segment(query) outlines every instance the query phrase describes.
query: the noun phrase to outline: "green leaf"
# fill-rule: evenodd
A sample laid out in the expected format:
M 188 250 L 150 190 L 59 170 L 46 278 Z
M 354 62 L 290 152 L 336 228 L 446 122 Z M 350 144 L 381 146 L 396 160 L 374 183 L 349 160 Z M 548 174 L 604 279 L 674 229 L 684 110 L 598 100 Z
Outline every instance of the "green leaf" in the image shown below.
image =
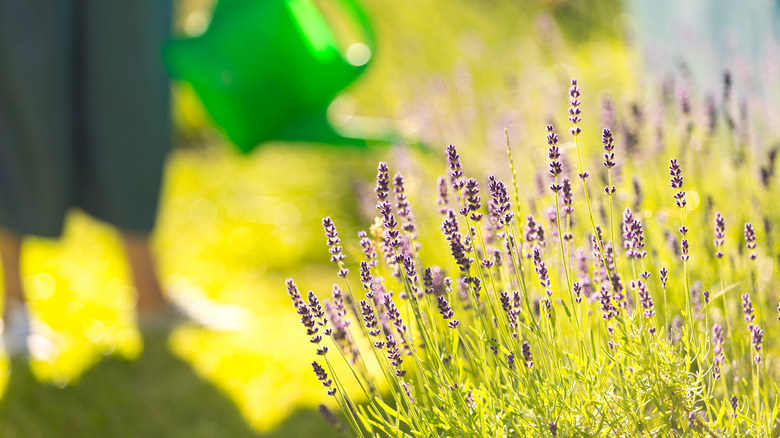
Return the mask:
M 572 316 L 568 307 L 564 301 L 560 301 L 563 306 L 565 312 L 570 321 L 572 320 Z
M 375 403 L 380 407 L 387 413 L 394 418 L 399 419 L 400 417 L 398 412 L 387 404 L 377 397 L 375 397 L 373 401 Z

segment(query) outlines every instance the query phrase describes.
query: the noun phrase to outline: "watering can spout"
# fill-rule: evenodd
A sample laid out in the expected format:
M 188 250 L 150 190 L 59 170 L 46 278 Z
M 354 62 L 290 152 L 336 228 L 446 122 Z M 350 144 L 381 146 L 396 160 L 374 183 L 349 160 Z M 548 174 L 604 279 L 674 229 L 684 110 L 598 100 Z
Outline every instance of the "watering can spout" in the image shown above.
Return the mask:
M 362 8 L 353 0 L 337 0 L 341 8 L 362 31 L 365 42 L 352 44 L 347 50 L 340 50 L 331 27 L 313 0 L 220 0 L 215 8 L 211 23 L 205 32 L 198 37 L 171 41 L 165 48 L 164 56 L 167 68 L 173 77 L 188 82 L 199 97 L 212 119 L 241 151 L 248 152 L 266 141 L 277 140 L 364 146 L 367 139 L 343 135 L 328 122 L 327 111 L 335 96 L 355 80 L 365 71 L 373 50 L 373 30 Z

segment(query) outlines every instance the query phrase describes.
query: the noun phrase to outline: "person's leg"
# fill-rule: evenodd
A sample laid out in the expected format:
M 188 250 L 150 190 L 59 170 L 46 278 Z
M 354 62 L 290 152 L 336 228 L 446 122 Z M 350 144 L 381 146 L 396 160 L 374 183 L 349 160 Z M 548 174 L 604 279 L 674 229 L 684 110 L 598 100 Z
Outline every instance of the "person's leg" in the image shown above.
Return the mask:
M 148 235 L 125 231 L 121 231 L 125 251 L 134 285 L 137 291 L 137 306 L 139 316 L 160 312 L 166 308 L 167 302 L 163 296 L 157 273 L 155 260 L 150 247 L 150 240 Z
M 2 350 L 11 357 L 23 357 L 31 347 L 35 356 L 40 357 L 52 351 L 53 345 L 33 332 L 24 296 L 20 268 L 22 236 L 31 235 L 54 237 L 61 235 L 63 220 L 67 210 L 73 202 L 74 177 L 77 173 L 74 167 L 73 151 L 75 132 L 73 97 L 74 63 L 73 43 L 75 0 L 0 0 L 0 110 L 0 257 L 3 267 L 5 301 L 2 331 Z
M 5 293 L 4 316 L 4 320 L 7 321 L 9 312 L 22 307 L 25 303 L 20 270 L 21 236 L 13 232 L 0 228 L 0 258 L 2 259 L 3 275 L 3 284 Z

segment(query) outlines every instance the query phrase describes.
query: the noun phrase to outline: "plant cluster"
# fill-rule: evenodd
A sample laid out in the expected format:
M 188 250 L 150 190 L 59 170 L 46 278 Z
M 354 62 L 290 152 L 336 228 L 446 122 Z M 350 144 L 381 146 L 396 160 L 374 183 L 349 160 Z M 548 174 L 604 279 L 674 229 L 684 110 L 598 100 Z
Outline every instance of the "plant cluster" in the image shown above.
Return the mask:
M 629 165 L 643 171 L 649 165 L 620 158 L 611 129 L 601 131 L 602 164 L 592 177 L 584 162 L 581 143 L 591 141 L 582 128 L 581 91 L 575 78 L 569 88 L 568 133 L 565 144 L 552 124 L 546 126 L 547 172 L 538 178 L 546 197 L 521 194 L 507 135 L 509 185 L 492 174 L 482 183 L 467 176 L 455 146 L 446 147 L 447 175 L 438 178 L 436 208 L 449 258 L 423 264 L 422 245 L 402 174 L 392 176 L 387 163 L 379 163 L 375 190 L 378 216 L 371 229 L 359 233 L 362 258 L 357 265 L 347 265 L 338 231 L 330 218 L 322 219 L 329 249 L 342 283 L 334 284 L 331 299 L 321 301 L 312 290 L 302 296 L 293 280 L 287 280 L 287 290 L 318 356 L 312 364 L 314 373 L 338 405 L 349 428 L 356 436 L 453 436 L 478 437 L 573 436 L 776 436 L 778 410 L 775 359 L 765 344 L 765 333 L 777 332 L 779 323 L 770 317 L 775 302 L 772 289 L 762 283 L 760 236 L 752 222 L 728 223 L 729 214 L 715 211 L 719 196 L 734 196 L 689 184 L 690 140 L 697 135 L 715 141 L 715 121 L 696 131 L 687 97 L 681 96 L 679 110 L 680 156 L 669 156 L 666 189 L 623 179 Z M 739 149 L 740 129 L 723 101 L 724 137 Z M 733 173 L 750 174 L 748 159 L 729 153 L 727 164 Z M 638 148 L 638 124 L 622 127 L 628 141 Z M 323 415 L 338 426 L 340 420 L 323 405 Z M 540 218 L 537 204 L 553 202 Z M 336 362 L 347 363 L 348 373 L 337 372 Z M 737 241 L 729 228 L 741 231 L 744 242 Z M 697 177 L 707 172 L 707 166 L 694 166 Z M 646 200 L 645 189 L 658 195 Z M 758 188 L 771 193 L 769 182 Z

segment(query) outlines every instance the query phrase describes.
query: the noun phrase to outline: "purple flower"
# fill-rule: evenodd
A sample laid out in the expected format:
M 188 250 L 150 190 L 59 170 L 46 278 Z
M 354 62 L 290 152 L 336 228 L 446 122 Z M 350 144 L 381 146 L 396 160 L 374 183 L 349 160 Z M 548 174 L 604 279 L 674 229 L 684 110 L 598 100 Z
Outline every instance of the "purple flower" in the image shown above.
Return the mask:
M 423 294 L 421 291 L 420 293 L 417 285 L 419 278 L 417 274 L 417 269 L 416 264 L 414 258 L 410 255 L 402 255 L 402 264 L 412 292 L 413 296 L 417 298 L 422 298 Z
M 572 285 L 573 292 L 575 297 L 575 302 L 577 303 L 581 303 L 582 299 L 582 291 L 581 286 L 579 282 L 574 282 Z
M 608 320 L 616 315 L 616 310 L 612 303 L 612 298 L 607 287 L 602 286 L 600 292 L 599 299 L 600 305 L 602 312 L 602 317 L 604 320 Z
M 333 340 L 347 358 L 348 356 L 350 363 L 354 364 L 358 355 L 358 349 L 354 342 L 348 329 L 349 321 L 343 319 L 339 312 L 334 304 L 326 300 L 324 303 L 326 313 L 330 321 L 330 324 L 332 328 L 331 336 Z
M 714 243 L 716 247 L 716 251 L 715 256 L 720 259 L 724 255 L 721 249 L 724 243 L 725 235 L 725 221 L 723 217 L 720 212 L 716 212 L 715 221 L 715 225 L 714 230 L 715 236 Z
M 387 163 L 381 161 L 378 166 L 377 183 L 375 191 L 380 202 L 386 200 L 389 194 L 389 186 L 390 182 L 389 177 L 389 169 Z
M 381 331 L 378 327 L 378 323 L 372 306 L 365 300 L 361 300 L 360 302 L 362 318 L 363 318 L 364 325 L 368 331 L 369 336 L 378 336 Z
M 481 198 L 479 195 L 478 183 L 476 179 L 470 178 L 465 183 L 465 190 L 464 194 L 466 199 L 466 206 L 459 212 L 464 215 L 469 215 L 469 218 L 476 222 L 480 221 L 483 215 L 477 211 L 481 208 Z
M 325 369 L 315 361 L 311 363 L 314 372 L 318 380 L 322 383 L 325 388 L 330 388 L 326 391 L 328 395 L 334 396 L 336 392 L 336 388 L 331 388 L 333 381 L 329 378 Z
M 361 261 L 360 266 L 360 278 L 362 285 L 366 292 L 366 298 L 373 298 L 374 294 L 372 287 L 373 282 L 373 278 L 367 261 Z
M 548 151 L 548 157 L 550 160 L 549 171 L 551 176 L 555 178 L 562 173 L 562 165 L 560 161 L 560 153 L 558 145 L 558 136 L 554 133 L 552 125 L 547 125 L 546 129 L 548 133 L 547 137 Z M 550 187 L 552 191 L 557 193 L 561 188 L 559 184 L 554 182 Z
M 405 343 L 408 338 L 407 333 L 407 327 L 403 321 L 400 313 L 391 296 L 388 294 L 383 296 L 383 305 L 385 309 L 385 314 L 389 322 L 395 327 L 396 331 L 400 336 L 401 342 Z
M 524 363 L 527 368 L 532 368 L 534 364 L 533 360 L 533 356 L 530 345 L 527 341 L 524 341 L 521 347 L 521 352 L 523 357 Z
M 413 395 L 412 390 L 409 385 L 405 382 L 402 382 L 402 387 L 407 397 L 411 403 L 415 403 L 415 399 Z M 404 370 L 403 373 L 399 375 L 397 370 L 396 374 L 400 377 L 404 377 L 402 376 L 406 374 Z
M 712 376 L 714 380 L 718 380 L 721 376 L 721 366 L 725 359 L 723 352 L 723 330 L 719 323 L 714 323 L 712 331 L 713 355 L 713 360 L 714 362 Z
M 467 249 L 463 237 L 459 231 L 458 233 L 459 227 L 458 222 L 454 212 L 452 210 L 448 210 L 446 217 L 442 224 L 441 229 L 444 234 L 450 248 L 453 257 L 461 272 L 468 273 L 474 260 L 467 255 Z
M 575 136 L 575 137 L 581 133 L 581 129 L 577 125 L 581 120 L 581 109 L 579 108 L 580 102 L 579 98 L 580 96 L 580 90 L 577 84 L 577 79 L 572 79 L 569 94 L 570 99 L 569 100 L 570 107 L 568 111 L 570 115 L 568 119 L 571 123 L 570 133 Z
M 536 245 L 533 249 L 533 262 L 535 266 L 535 270 L 538 276 L 540 285 L 545 291 L 547 296 L 551 296 L 553 292 L 551 288 L 551 282 L 549 276 L 548 270 L 545 263 L 541 257 L 541 249 Z
M 549 423 L 549 430 L 552 436 L 555 437 L 557 436 L 558 432 L 557 422 L 553 421 Z
M 511 206 L 510 201 L 506 187 L 502 181 L 496 179 L 494 176 L 489 176 L 488 187 L 491 197 L 488 207 L 492 220 L 495 226 L 496 230 L 500 230 L 506 224 L 511 222 L 514 218 L 514 214 L 511 210 Z
M 640 280 L 638 280 L 637 283 L 639 300 L 641 305 L 644 310 L 643 314 L 646 318 L 650 318 L 655 315 L 654 304 L 652 298 L 646 285 Z
M 617 304 L 618 307 L 623 308 L 627 307 L 626 297 L 624 293 L 624 289 L 623 284 L 619 273 L 613 272 L 610 278 L 610 282 L 614 293 L 612 296 L 613 301 Z M 615 316 L 619 315 L 619 311 L 616 307 L 613 311 Z
M 572 190 L 570 179 L 568 177 L 564 177 L 562 180 L 563 206 L 564 204 L 563 211 L 565 214 L 570 215 L 575 211 L 572 205 L 573 201 Z
M 517 326 L 517 311 L 514 306 L 513 301 L 510 297 L 508 292 L 504 291 L 500 291 L 500 303 L 503 311 L 507 314 L 509 327 L 514 330 Z M 516 338 L 517 333 L 513 331 L 512 336 Z M 519 302 L 519 294 L 518 290 L 513 292 L 518 294 L 517 297 Z
M 303 300 L 301 296 L 297 287 L 292 278 L 288 278 L 286 281 L 287 291 L 293 302 L 294 307 L 297 309 L 300 305 L 304 304 Z
M 346 427 L 337 417 L 327 406 L 323 404 L 318 404 L 318 410 L 323 418 L 340 432 L 343 433 L 346 431 Z
M 443 214 L 447 211 L 447 206 L 449 201 L 448 196 L 446 177 L 442 176 L 438 178 L 438 192 L 437 205 L 439 205 L 439 212 Z
M 459 156 L 454 146 L 450 144 L 446 149 L 448 164 L 450 171 L 450 176 L 451 184 L 454 190 L 458 191 L 464 187 L 464 183 L 461 179 L 462 173 L 460 161 Z
M 755 260 L 757 256 L 755 252 L 756 245 L 756 234 L 752 224 L 753 223 L 747 222 L 744 227 L 744 232 L 746 244 L 747 248 L 752 251 L 749 257 L 751 260 Z
M 531 244 L 535 242 L 540 246 L 545 246 L 544 239 L 544 231 L 541 225 L 536 223 L 532 215 L 526 216 L 527 222 L 525 229 L 525 238 L 528 243 Z
M 338 276 L 345 277 L 349 271 L 345 268 L 343 268 L 343 261 L 345 257 L 342 252 L 342 248 L 340 245 L 341 241 L 335 226 L 335 225 L 329 216 L 322 219 L 322 223 L 327 239 L 327 243 L 331 257 L 330 261 L 337 264 L 340 268 Z
M 578 248 L 575 252 L 575 259 L 577 263 L 577 267 L 578 283 L 584 296 L 589 299 L 593 293 L 593 288 L 589 272 L 588 260 L 586 251 L 582 248 Z
M 681 241 L 681 260 L 685 261 L 689 260 L 689 246 L 688 239 L 684 238 Z
M 603 246 L 603 241 L 601 229 L 599 225 L 596 225 L 596 235 L 591 235 L 590 237 L 592 256 L 594 266 L 593 275 L 593 283 L 594 287 L 599 287 L 604 279 L 605 281 L 607 274 L 605 264 L 600 252 L 599 241 Z
M 391 364 L 396 368 L 395 375 L 399 377 L 403 377 L 406 373 L 406 371 L 400 368 L 403 361 L 398 344 L 395 340 L 392 334 L 387 334 L 386 337 L 385 344 L 387 353 L 387 357 Z
M 369 266 L 373 267 L 378 265 L 377 254 L 372 241 L 368 236 L 365 231 L 359 231 L 358 234 L 360 244 Z
M 755 363 L 761 363 L 761 358 L 760 352 L 763 342 L 763 336 L 764 332 L 757 325 L 753 325 L 751 331 L 752 344 L 756 353 L 754 357 Z
M 738 400 L 739 400 L 737 396 L 732 396 L 730 400 L 730 402 L 732 409 L 732 415 L 731 413 L 732 418 L 737 418 Z
M 676 159 L 671 159 L 670 161 L 671 165 L 669 166 L 671 179 L 671 187 L 678 190 L 674 196 L 675 202 L 678 207 L 683 208 L 686 204 L 685 193 L 682 189 L 683 185 L 683 178 L 681 173 L 681 169 Z
M 392 254 L 393 250 L 401 245 L 401 242 L 399 238 L 399 231 L 395 228 L 398 224 L 392 212 L 392 208 L 390 203 L 386 201 L 382 201 L 377 204 L 377 207 L 382 217 L 384 229 L 383 236 L 383 242 L 389 249 Z M 395 262 L 395 256 L 391 262 Z
M 627 257 L 640 259 L 646 257 L 646 251 L 644 251 L 644 240 L 643 227 L 639 219 L 634 218 L 633 214 L 628 207 L 624 212 L 622 225 L 623 233 L 623 242 Z
M 664 266 L 660 271 L 660 279 L 662 283 L 662 287 L 665 288 L 666 288 L 666 286 L 668 278 L 668 271 Z
M 602 141 L 604 152 L 604 160 L 603 165 L 608 169 L 613 168 L 616 164 L 614 160 L 614 152 L 613 137 L 609 128 L 605 128 L 602 133 Z M 615 190 L 613 186 L 610 192 L 614 193 Z
M 633 215 L 630 209 L 626 208 L 623 215 L 622 227 L 623 233 L 623 244 L 626 251 L 626 255 L 630 258 L 634 257 L 633 256 L 632 246 L 634 234 L 633 221 Z
M 339 316 L 346 317 L 347 311 L 344 302 L 344 297 L 342 292 L 338 285 L 333 284 L 332 291 L 332 302 Z M 351 321 L 345 320 L 345 324 L 349 325 Z
M 748 322 L 748 329 L 750 330 L 753 326 L 753 322 L 755 319 L 754 311 L 752 302 L 748 293 L 744 293 L 742 296 L 742 304 L 745 321 Z
M 451 307 L 446 298 L 442 295 L 437 297 L 437 303 L 439 311 L 442 316 L 445 320 L 450 320 L 454 316 L 454 312 L 452 311 Z
M 414 234 L 417 228 L 414 219 L 407 197 L 404 184 L 404 178 L 400 173 L 396 173 L 394 180 L 394 192 L 396 199 L 396 206 L 398 214 L 402 221 L 402 229 L 407 232 L 412 234 L 412 238 L 417 238 Z
M 433 272 L 432 268 L 429 267 L 424 270 L 423 277 L 423 282 L 424 292 L 427 296 L 434 293 L 434 283 Z
M 447 209 L 445 213 L 445 217 L 440 228 L 443 233 L 448 241 L 453 239 L 456 234 L 461 235 L 458 233 L 459 229 L 459 223 L 455 214 L 452 210 Z

